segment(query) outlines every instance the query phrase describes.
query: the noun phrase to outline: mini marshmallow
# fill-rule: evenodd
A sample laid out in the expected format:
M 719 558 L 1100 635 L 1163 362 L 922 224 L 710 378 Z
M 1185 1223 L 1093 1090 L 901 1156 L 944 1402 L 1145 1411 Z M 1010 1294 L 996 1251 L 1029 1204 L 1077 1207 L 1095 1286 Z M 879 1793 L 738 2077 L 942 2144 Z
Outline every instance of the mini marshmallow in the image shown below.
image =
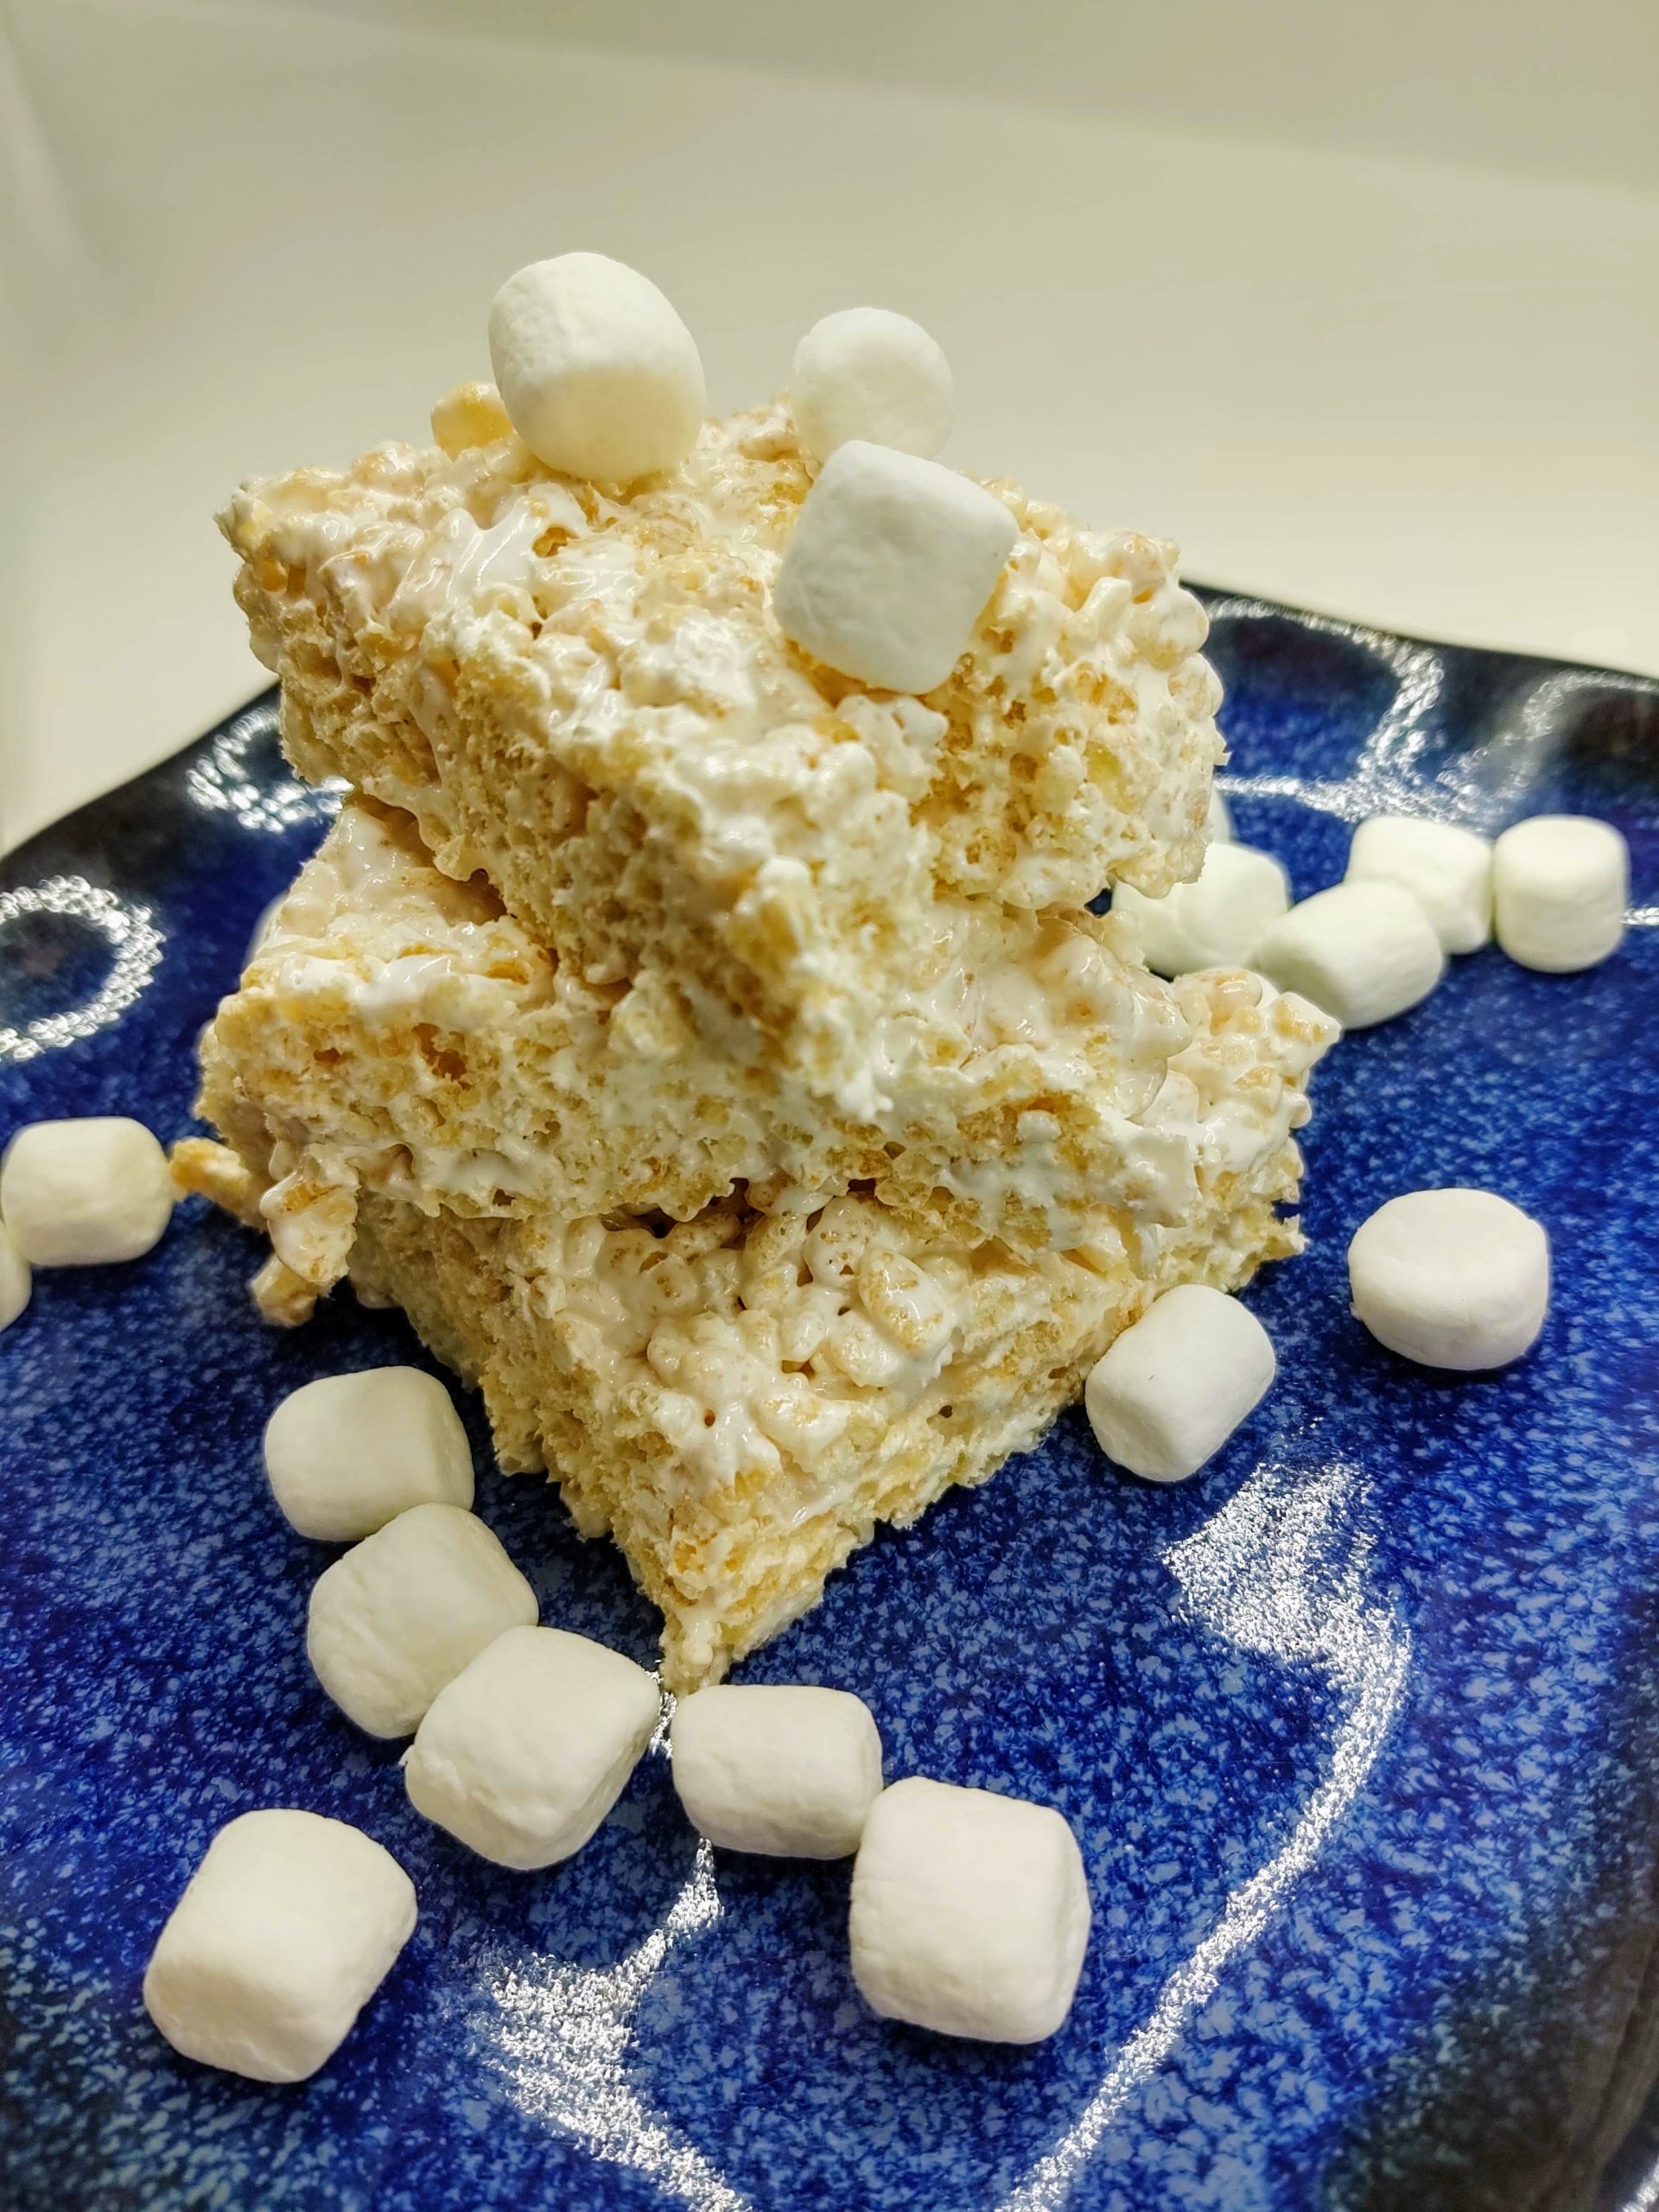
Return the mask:
M 925 693 L 946 680 L 963 650 L 1017 537 L 1014 518 L 995 497 L 969 479 L 935 462 L 855 439 L 839 447 L 826 463 L 801 510 L 775 582 L 772 604 L 784 633 L 817 659 L 859 681 L 899 692 Z
M 830 314 L 816 323 L 801 340 L 794 355 L 788 391 L 791 411 L 803 448 L 819 463 L 849 441 L 861 440 L 929 459 L 937 454 L 949 435 L 955 412 L 955 385 L 944 353 L 918 323 L 887 309 L 860 306 Z
M 811 1686 L 716 1685 L 679 1700 L 671 1726 L 671 1773 L 684 1810 L 701 1834 L 721 1847 L 761 1854 L 828 1859 L 857 1851 L 868 1812 L 882 1789 L 882 1746 L 874 1718 L 861 1700 L 844 1691 Z
M 219 1831 L 161 1932 L 143 1979 L 143 2002 L 161 2034 L 184 2056 L 258 2081 L 285 2084 L 309 2077 L 334 2054 L 388 1972 L 416 1923 L 416 1892 L 407 1873 L 379 1844 L 346 1823 L 299 1809 L 264 1809 L 240 1815 Z
M 1346 880 L 1389 882 L 1416 897 L 1446 953 L 1468 954 L 1486 943 L 1491 933 L 1493 852 L 1489 840 L 1463 827 L 1424 817 L 1385 815 L 1367 818 L 1356 830 L 1350 849 Z
M 499 397 L 518 435 L 548 467 L 579 477 L 623 484 L 677 466 L 695 443 L 707 402 L 702 364 L 691 335 L 664 294 L 640 272 L 604 256 L 575 251 L 523 267 L 502 285 L 489 312 L 489 345 Z
M 432 1376 L 409 1366 L 389 1366 L 321 1378 L 300 1387 L 283 1400 L 270 1418 L 263 1440 L 265 1470 L 276 1504 L 299 1534 L 324 1541 L 351 1541 L 367 1536 L 410 1508 L 432 1501 L 469 1509 L 474 1497 L 474 1465 L 466 1433 L 446 1388 Z
M 0 1221 L 0 1331 L 9 1326 L 21 1316 L 29 1302 L 32 1283 L 31 1270 L 2 1221 Z
M 111 1116 L 43 1121 L 25 1127 L 13 1137 L 0 1166 L 0 1212 L 19 1255 L 36 1267 L 85 1265 L 130 1261 L 151 1250 L 168 1225 L 177 1195 L 162 1148 L 152 1133 L 136 1120 Z
M 1211 843 L 1233 842 L 1235 832 L 1231 815 L 1224 797 L 1218 785 L 1212 782 L 1206 820 L 1206 834 Z
M 1623 938 L 1629 890 L 1629 853 L 1625 839 L 1612 825 L 1591 817 L 1540 816 L 1515 825 L 1498 836 L 1494 853 L 1496 935 L 1508 957 L 1527 968 L 1550 973 L 1578 972 L 1598 963 L 1616 950 Z
M 1090 1371 L 1085 1384 L 1084 1408 L 1098 1443 L 1114 1462 L 1144 1479 L 1162 1483 L 1185 1481 L 1215 1454 L 1263 1397 L 1274 1379 L 1276 1363 L 1272 1343 L 1258 1320 L 1234 1298 L 1202 1284 L 1173 1287 L 1156 1300 L 1140 1320 L 1121 1333 Z
M 1388 1201 L 1363 1223 L 1349 1245 L 1348 1260 L 1353 1311 L 1370 1333 L 1385 1346 L 1417 1363 L 1444 1370 L 1477 1372 L 1506 1364 L 1529 1350 L 1541 1332 L 1550 1298 L 1550 1252 L 1547 1231 L 1525 1212 L 1493 1192 L 1453 1187 L 1415 1192 Z
M 534 1591 L 488 1529 L 461 1507 L 428 1503 L 399 1515 L 327 1568 L 314 1587 L 308 1614 L 307 1654 L 323 1689 L 360 1728 L 379 1738 L 412 1735 L 435 1698 L 487 1644 L 511 1628 L 534 1624 L 538 1610 Z
M 1081 1853 L 1065 1819 L 1052 1808 L 982 1790 L 912 1777 L 886 1789 L 870 1810 L 854 1871 L 850 1915 L 851 1967 L 859 1992 L 878 2014 L 947 2034 L 1019 2044 L 1041 2041 L 1058 2030 L 1071 2009 L 1089 1938 L 1090 1906 Z
M 1434 929 L 1415 896 L 1395 883 L 1346 881 L 1302 901 L 1265 932 L 1254 949 L 1250 963 L 1281 988 L 1307 997 L 1348 1030 L 1384 1022 L 1414 1006 L 1432 993 L 1444 974 L 1445 957 Z
M 481 382 L 467 382 L 452 388 L 432 408 L 429 424 L 434 440 L 446 454 L 453 457 L 468 449 L 491 444 L 509 435 L 512 427 L 495 386 Z
M 1163 898 L 1151 899 L 1125 885 L 1115 888 L 1112 909 L 1128 917 L 1145 966 L 1171 978 L 1210 967 L 1246 965 L 1264 931 L 1289 910 L 1291 885 L 1284 869 L 1271 855 L 1249 846 L 1227 842 L 1211 844 L 1196 881 L 1175 885 Z
M 655 1678 L 627 1658 L 588 1638 L 547 1627 L 512 1628 L 488 1644 L 433 1700 L 403 1762 L 406 1789 L 415 1808 L 487 1859 L 518 1871 L 544 1867 L 570 1856 L 589 1840 L 618 1798 L 656 1728 L 661 1699 Z

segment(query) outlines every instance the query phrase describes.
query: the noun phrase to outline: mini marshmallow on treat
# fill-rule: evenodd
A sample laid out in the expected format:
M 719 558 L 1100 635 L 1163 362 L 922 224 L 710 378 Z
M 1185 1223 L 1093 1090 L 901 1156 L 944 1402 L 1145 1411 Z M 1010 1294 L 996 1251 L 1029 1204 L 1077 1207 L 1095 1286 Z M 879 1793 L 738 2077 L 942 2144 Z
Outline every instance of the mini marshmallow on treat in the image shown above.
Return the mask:
M 470 1509 L 475 1494 L 473 1460 L 466 1433 L 448 1391 L 435 1377 L 410 1366 L 388 1366 L 317 1379 L 290 1393 L 272 1413 L 264 1434 L 265 1471 L 277 1505 L 299 1534 L 323 1541 L 353 1541 L 370 1535 L 412 1506 L 435 1502 Z
M 39 1122 L 22 1128 L 11 1140 L 0 1168 L 0 1213 L 19 1255 L 35 1267 L 92 1265 L 130 1261 L 151 1250 L 167 1228 L 178 1194 L 162 1147 L 147 1127 L 127 1117 L 96 1116 Z
M 677 465 L 695 443 L 707 404 L 702 365 L 694 340 L 664 295 L 642 273 L 600 254 L 572 252 L 521 268 L 500 287 L 489 312 L 489 345 L 500 402 L 523 443 L 550 468 L 581 478 L 626 484 Z
M 967 477 L 932 461 L 855 439 L 836 448 L 802 506 L 775 581 L 772 606 L 785 637 L 839 673 L 880 688 L 917 695 L 931 690 L 950 675 L 1019 535 L 1014 518 L 997 499 Z
M 842 1690 L 804 1685 L 715 1685 L 679 1700 L 672 1717 L 670 1742 L 673 1781 L 688 1816 L 702 1835 L 721 1847 L 766 1855 L 832 1859 L 857 1850 L 869 1809 L 882 1790 L 882 1745 L 874 1718 L 861 1700 Z
M 1225 842 L 1211 843 L 1196 881 L 1175 885 L 1163 898 L 1151 899 L 1126 885 L 1114 888 L 1112 910 L 1129 918 L 1143 963 L 1162 976 L 1175 977 L 1199 969 L 1246 965 L 1263 932 L 1290 908 L 1290 884 L 1285 870 L 1271 855 L 1248 846 Z
M 1431 994 L 1445 973 L 1445 956 L 1437 933 L 1415 896 L 1395 883 L 1350 880 L 1303 900 L 1266 931 L 1253 950 L 1250 963 L 1281 989 L 1307 997 L 1348 1031 L 1374 1026 L 1404 1012 Z
M 937 454 L 949 435 L 955 412 L 955 387 L 943 349 L 918 323 L 888 309 L 861 306 L 830 314 L 816 323 L 800 340 L 792 360 L 789 389 L 791 410 L 803 448 L 820 464 L 848 441 L 861 440 L 929 459 Z
M 1447 1370 L 1481 1371 L 1506 1364 L 1528 1351 L 1540 1334 L 1549 1306 L 1550 1243 L 1541 1225 L 1497 1193 L 1453 1186 L 1408 1193 L 1387 1202 L 1363 1222 L 1349 1245 L 1348 1261 L 1353 1309 L 1368 1331 L 1386 1347 L 1421 1365 Z
M 1491 935 L 1493 849 L 1488 840 L 1463 827 L 1425 817 L 1387 815 L 1367 818 L 1356 830 L 1350 849 L 1346 880 L 1390 882 L 1415 896 L 1447 954 L 1467 954 L 1484 944 Z
M 1162 1483 L 1185 1481 L 1208 1461 L 1260 1402 L 1274 1382 L 1277 1363 L 1271 1341 L 1257 1319 L 1234 1298 L 1207 1286 L 1189 1283 L 1164 1292 L 1139 1320 L 1120 1334 L 1091 1370 L 1085 1382 L 1084 1409 L 1100 1446 L 1114 1462 L 1144 1479 Z
M 427 1503 L 397 1516 L 329 1567 L 313 1587 L 308 1623 L 307 1655 L 324 1690 L 358 1726 L 372 1735 L 388 1738 L 413 1734 L 437 1694 L 497 1637 L 512 1627 L 534 1624 L 539 1610 L 533 1590 L 490 1530 L 466 1510 L 445 1503 Z
M 407 1793 L 416 1809 L 491 1862 L 519 1871 L 539 1869 L 566 1859 L 588 1842 L 616 1802 L 657 1726 L 661 1699 L 655 1678 L 622 1655 L 587 1638 L 550 1627 L 513 1627 L 497 1637 L 437 1694 L 402 1762 Z
M 298 1809 L 264 1809 L 241 1815 L 219 1829 L 161 1932 L 144 1976 L 143 2002 L 161 2034 L 184 2056 L 261 2082 L 286 2084 L 308 2078 L 335 2052 L 416 1925 L 416 1892 L 405 1872 L 379 1844 L 346 1823 Z
M 1516 824 L 1499 836 L 1494 849 L 1496 935 L 1503 951 L 1519 964 L 1544 973 L 1576 973 L 1600 963 L 1617 949 L 1623 938 L 1629 892 L 1629 850 L 1624 836 L 1613 825 L 1588 816 L 1540 816 Z
M 29 1265 L 20 1253 L 3 1223 L 0 1219 L 0 1330 L 5 1329 L 19 1318 L 29 1302 L 32 1281 Z
M 1081 1853 L 1065 1817 L 1050 1807 L 912 1777 L 890 1785 L 871 1808 L 854 1871 L 850 1913 L 851 1970 L 861 1993 L 876 2013 L 944 2034 L 1020 2044 L 1042 2041 L 1061 2027 L 1071 2009 L 1087 1946 L 1091 1913 Z

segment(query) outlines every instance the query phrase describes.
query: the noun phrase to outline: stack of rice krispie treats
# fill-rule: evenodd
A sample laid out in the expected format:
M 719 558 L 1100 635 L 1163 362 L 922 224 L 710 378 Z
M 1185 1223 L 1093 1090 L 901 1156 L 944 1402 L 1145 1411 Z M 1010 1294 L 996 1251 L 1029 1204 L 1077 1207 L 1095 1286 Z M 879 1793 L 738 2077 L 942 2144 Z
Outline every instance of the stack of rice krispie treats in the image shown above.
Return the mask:
M 270 1237 L 255 1295 L 273 1322 L 296 1323 L 342 1279 L 368 1302 L 401 1306 L 434 1351 L 482 1390 L 505 1467 L 548 1471 L 583 1532 L 612 1535 L 664 1618 L 664 1679 L 677 1689 L 709 1680 L 817 1600 L 826 1576 L 883 1521 L 907 1523 L 951 1483 L 977 1483 L 1040 1434 L 1112 1338 L 1175 1282 L 1237 1287 L 1262 1261 L 1292 1253 L 1306 1074 L 1335 1032 L 1315 1008 L 1241 970 L 1157 981 L 1091 901 L 1115 882 L 1156 896 L 1198 874 L 1218 741 L 1203 615 L 1160 542 L 1094 532 L 1002 482 L 986 487 L 1012 518 L 1014 547 L 948 678 L 918 697 L 839 674 L 785 636 L 772 588 L 817 473 L 787 404 L 705 424 L 684 460 L 628 487 L 550 469 L 515 434 L 488 386 L 442 402 L 431 448 L 384 446 L 342 472 L 311 468 L 244 487 L 223 518 L 257 652 L 281 679 L 283 744 L 301 772 L 351 786 L 336 823 L 278 909 L 203 1041 L 201 1110 L 222 1138 L 181 1145 L 175 1170 Z

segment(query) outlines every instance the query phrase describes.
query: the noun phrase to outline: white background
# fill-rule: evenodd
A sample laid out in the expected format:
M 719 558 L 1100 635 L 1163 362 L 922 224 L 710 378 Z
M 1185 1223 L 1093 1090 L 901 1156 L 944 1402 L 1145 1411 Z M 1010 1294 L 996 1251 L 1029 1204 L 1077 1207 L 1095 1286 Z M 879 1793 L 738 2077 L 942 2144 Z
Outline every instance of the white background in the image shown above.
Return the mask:
M 950 459 L 982 473 L 1012 474 L 1101 523 L 1177 537 L 1192 575 L 1433 636 L 1528 647 L 1659 673 L 1659 6 L 1652 0 L 1397 0 L 1387 10 L 1338 0 L 849 0 L 808 10 L 776 0 L 325 3 L 322 0 L 0 0 L 4 526 L 0 539 L 0 831 L 9 842 L 185 741 L 258 687 L 211 515 L 238 477 L 423 434 L 429 404 L 449 382 L 487 372 L 484 315 L 495 285 L 521 261 L 581 245 L 636 261 L 670 291 L 702 343 L 717 407 L 751 403 L 782 384 L 798 331 L 829 308 L 870 299 L 918 315 L 947 346 L 963 397 Z

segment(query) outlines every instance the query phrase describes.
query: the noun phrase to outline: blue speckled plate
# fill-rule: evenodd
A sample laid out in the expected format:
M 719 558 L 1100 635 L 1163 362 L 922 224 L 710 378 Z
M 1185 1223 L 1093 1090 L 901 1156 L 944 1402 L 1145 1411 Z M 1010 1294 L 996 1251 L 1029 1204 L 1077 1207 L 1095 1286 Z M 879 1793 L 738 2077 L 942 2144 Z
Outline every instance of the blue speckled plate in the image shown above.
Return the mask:
M 1658 910 L 1646 909 L 1616 959 L 1582 978 L 1547 979 L 1483 951 L 1405 1020 L 1344 1043 L 1318 1074 L 1304 1214 L 1313 1248 L 1249 1294 L 1280 1348 L 1276 1391 L 1199 1480 L 1165 1491 L 1116 1478 L 1070 1416 L 1040 1450 L 860 1556 L 823 1605 L 746 1670 L 855 1688 L 878 1713 L 891 1767 L 1030 1794 L 1063 1807 L 1085 1846 L 1096 1919 L 1076 2012 L 1058 2037 L 1032 2051 L 957 2045 L 876 2022 L 852 1991 L 844 1948 L 847 1868 L 753 1862 L 699 1850 L 653 1758 L 589 1849 L 540 1877 L 489 1869 L 410 1814 L 391 1748 L 359 1737 L 308 1679 L 301 1624 L 322 1552 L 290 1535 L 264 1494 L 257 1442 L 267 1410 L 298 1381 L 361 1363 L 423 1357 L 403 1324 L 341 1299 L 298 1334 L 263 1331 L 245 1297 L 252 1240 L 192 1203 L 150 1258 L 121 1271 L 48 1274 L 0 1348 L 4 1527 L 0 1543 L 0 2200 L 7 2208 L 291 2207 L 910 2212 L 1575 2208 L 1659 2202 L 1643 2102 L 1659 2069 L 1659 1752 L 1653 1641 L 1659 1567 Z M 264 705 L 15 855 L 0 906 L 0 1135 L 40 1114 L 128 1111 L 172 1135 L 187 1126 L 195 1032 L 235 976 L 251 922 L 316 839 L 327 803 L 286 777 Z M 1659 873 L 1659 685 L 1512 658 L 1440 650 L 1229 599 L 1214 603 L 1239 830 L 1284 856 L 1302 893 L 1339 875 L 1350 823 L 1381 806 L 1431 810 L 1488 828 L 1544 808 L 1605 813 L 1630 836 L 1640 901 Z M 146 2024 L 138 1986 L 151 1939 L 214 1828 L 240 1808 L 303 1805 L 360 1822 L 412 1870 L 423 1919 L 386 1987 L 331 2067 L 300 2089 L 258 2088 L 177 2060 Z M 1535 1354 L 1492 1378 L 1436 1380 L 1382 1353 L 1347 1313 L 1342 1251 L 1351 1228 L 1389 1193 L 1448 1180 L 1494 1187 L 1541 1216 L 1555 1240 L 1557 1296 Z M 497 1477 L 474 1408 L 482 1510 L 537 1580 L 545 1618 L 650 1656 L 654 1622 L 608 1547 L 581 1543 L 542 1484 Z

